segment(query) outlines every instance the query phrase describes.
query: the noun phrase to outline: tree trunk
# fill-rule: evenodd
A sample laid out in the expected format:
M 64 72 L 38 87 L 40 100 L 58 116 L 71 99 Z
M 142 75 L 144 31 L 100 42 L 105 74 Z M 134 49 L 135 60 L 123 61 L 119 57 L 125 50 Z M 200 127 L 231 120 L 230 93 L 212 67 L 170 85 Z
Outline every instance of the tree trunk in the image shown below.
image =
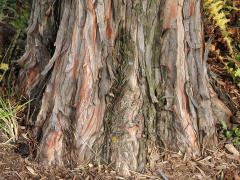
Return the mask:
M 199 156 L 204 148 L 216 146 L 216 132 L 215 125 L 216 121 L 212 109 L 204 51 L 203 32 L 201 17 L 201 1 L 193 0 L 138 0 L 134 1 L 118 0 L 75 0 L 49 1 L 34 0 L 30 22 L 26 52 L 19 61 L 22 68 L 19 78 L 21 92 L 33 99 L 31 106 L 31 119 L 28 123 L 32 125 L 34 134 L 40 145 L 37 155 L 38 159 L 50 165 L 56 165 L 73 166 L 90 162 L 101 163 L 112 163 L 121 174 L 130 175 L 130 170 L 139 171 L 143 170 L 147 161 L 151 165 L 156 159 L 156 155 L 162 148 L 184 153 L 190 157 Z

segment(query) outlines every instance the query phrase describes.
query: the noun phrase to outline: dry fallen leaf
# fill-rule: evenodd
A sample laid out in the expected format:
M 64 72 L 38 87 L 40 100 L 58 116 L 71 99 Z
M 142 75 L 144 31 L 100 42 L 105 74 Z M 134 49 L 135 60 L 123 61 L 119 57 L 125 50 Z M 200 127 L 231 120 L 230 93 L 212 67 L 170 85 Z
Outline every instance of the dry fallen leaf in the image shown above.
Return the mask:
M 236 156 L 239 156 L 239 151 L 231 144 L 226 144 L 225 147 L 229 152 Z
M 27 169 L 32 175 L 37 176 L 39 175 L 34 171 L 34 169 L 32 167 L 28 166 L 26 166 Z

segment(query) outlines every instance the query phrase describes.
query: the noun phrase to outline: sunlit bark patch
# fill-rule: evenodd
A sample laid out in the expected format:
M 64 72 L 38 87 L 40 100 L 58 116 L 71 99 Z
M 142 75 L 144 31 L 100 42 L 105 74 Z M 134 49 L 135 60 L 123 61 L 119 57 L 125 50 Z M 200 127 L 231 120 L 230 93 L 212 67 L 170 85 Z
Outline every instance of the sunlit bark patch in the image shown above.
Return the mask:
M 107 20 L 106 27 L 106 33 L 109 40 L 110 38 L 111 40 L 113 31 L 112 28 L 112 0 L 109 0 L 108 5 L 107 9 L 108 8 L 106 16 L 105 14 L 106 18 L 106 22 Z
M 54 132 L 49 133 L 49 134 L 47 138 L 46 143 L 44 148 L 46 149 L 47 162 L 51 165 L 51 164 L 60 163 L 60 165 L 63 165 L 61 160 L 59 158 L 58 160 L 59 162 L 56 161 L 55 156 L 58 157 L 60 156 L 56 154 L 61 154 L 62 148 L 61 150 L 62 146 L 62 132 L 60 131 L 56 131 Z
M 196 4 L 195 5 L 195 0 L 190 0 L 189 5 L 189 14 L 190 16 L 194 16 L 195 12 Z
M 178 14 L 178 1 L 174 0 L 167 0 L 165 1 L 164 14 L 163 25 L 163 29 L 168 29 L 172 27 L 172 23 L 175 21 Z

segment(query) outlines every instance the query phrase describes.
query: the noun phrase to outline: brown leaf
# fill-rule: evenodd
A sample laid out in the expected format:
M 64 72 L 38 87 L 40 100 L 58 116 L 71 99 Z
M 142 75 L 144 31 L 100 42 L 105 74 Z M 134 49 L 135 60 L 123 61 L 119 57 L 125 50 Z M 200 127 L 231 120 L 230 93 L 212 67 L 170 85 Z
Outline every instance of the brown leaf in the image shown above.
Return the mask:
M 225 147 L 229 152 L 236 156 L 239 156 L 239 153 L 237 149 L 231 144 L 226 144 Z

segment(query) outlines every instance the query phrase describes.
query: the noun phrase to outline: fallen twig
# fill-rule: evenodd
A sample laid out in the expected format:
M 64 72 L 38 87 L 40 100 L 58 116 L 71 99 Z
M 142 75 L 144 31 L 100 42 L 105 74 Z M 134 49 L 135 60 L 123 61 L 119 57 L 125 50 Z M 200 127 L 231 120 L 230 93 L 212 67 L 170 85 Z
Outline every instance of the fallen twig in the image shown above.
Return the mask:
M 159 175 L 165 180 L 169 180 L 169 178 L 161 171 L 163 170 L 157 169 L 156 171 L 158 175 Z

